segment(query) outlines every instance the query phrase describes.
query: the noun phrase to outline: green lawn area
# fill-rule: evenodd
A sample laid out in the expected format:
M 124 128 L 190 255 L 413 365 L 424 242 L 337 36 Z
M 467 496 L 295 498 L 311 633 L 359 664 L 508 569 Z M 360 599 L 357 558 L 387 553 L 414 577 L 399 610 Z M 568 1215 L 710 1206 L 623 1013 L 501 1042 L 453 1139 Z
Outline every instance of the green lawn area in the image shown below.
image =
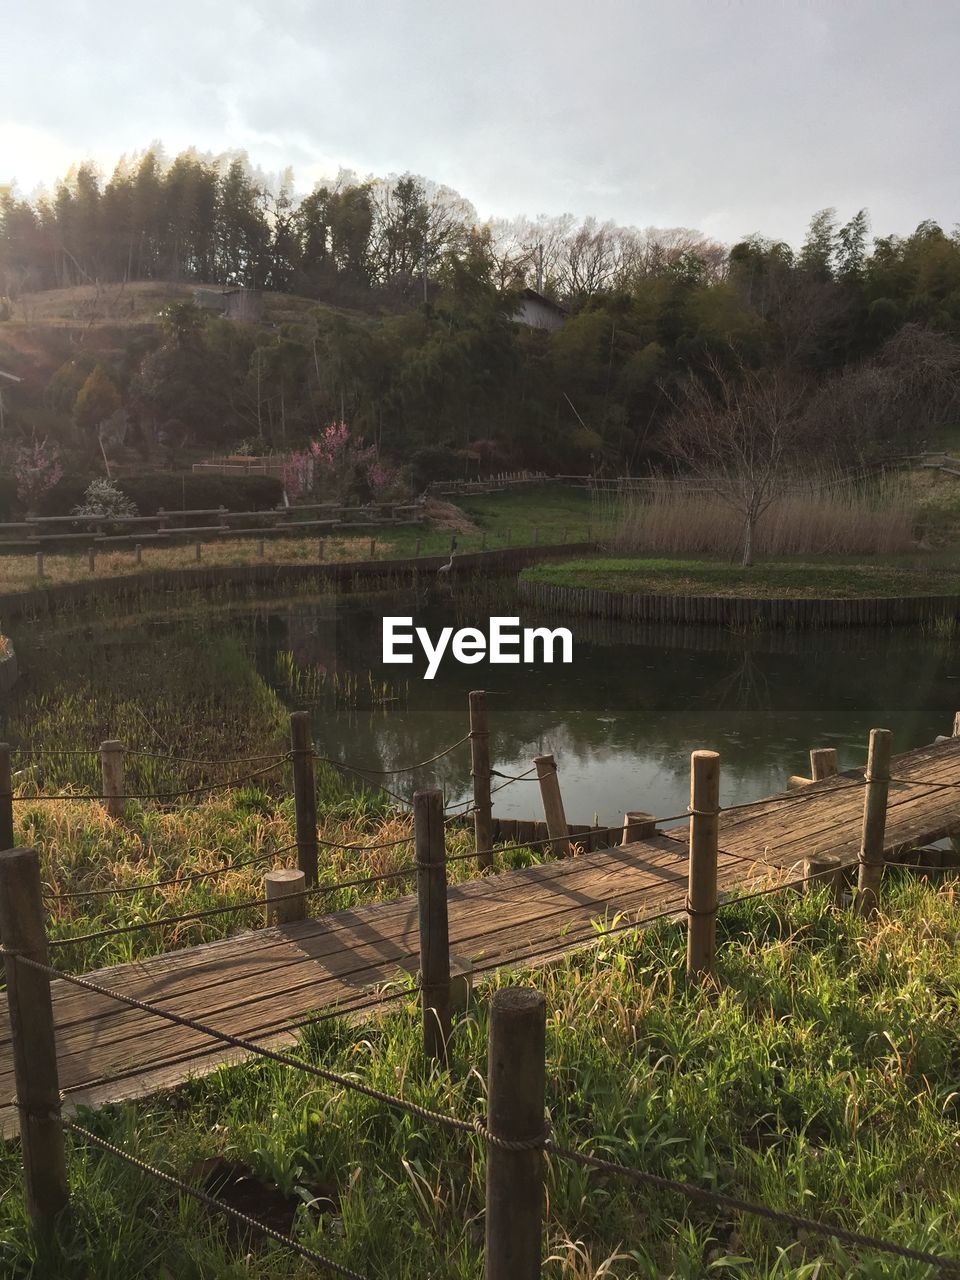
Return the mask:
M 875 922 L 828 908 L 825 893 L 786 893 L 725 906 L 720 915 L 717 983 L 694 987 L 686 981 L 684 932 L 665 923 L 649 933 L 600 938 L 595 949 L 508 980 L 541 988 L 547 1004 L 547 1100 L 556 1143 L 765 1205 L 940 1254 L 956 1254 L 960 1220 L 960 1125 L 955 1081 L 960 967 L 954 881 L 939 887 L 894 873 L 887 879 L 884 914 Z M 195 1186 L 229 1166 L 250 1172 L 258 1199 L 244 1206 L 361 1275 L 409 1280 L 476 1280 L 482 1271 L 485 1156 L 477 1136 L 452 1132 L 286 1066 L 266 1062 L 226 1068 L 170 1094 L 80 1115 L 81 1125 Z M 545 1280 L 649 1280 L 716 1276 L 721 1280 L 931 1280 L 929 1268 L 631 1182 L 553 1159 L 546 1160 Z M 71 1135 L 67 1139 L 73 1209 L 58 1233 L 31 1234 L 25 1219 L 18 1146 L 0 1143 L 0 1273 L 14 1280 L 304 1279 L 317 1273 L 276 1245 L 226 1227 L 221 1218 Z M 469 1012 L 455 1020 L 449 1071 L 427 1070 L 421 1061 L 419 1003 L 408 996 L 386 1018 L 319 1022 L 292 1051 L 308 1062 L 468 1122 L 484 1111 L 486 1012 L 493 981 L 483 980 Z
M 838 561 L 826 558 L 818 561 L 769 561 L 745 568 L 718 561 L 629 557 L 586 557 L 532 567 L 523 571 L 523 579 L 554 585 L 629 592 L 686 595 L 713 595 L 768 598 L 833 598 L 903 596 L 960 593 L 960 565 L 950 565 L 944 556 L 930 557 L 928 563 L 915 557 L 878 561 Z

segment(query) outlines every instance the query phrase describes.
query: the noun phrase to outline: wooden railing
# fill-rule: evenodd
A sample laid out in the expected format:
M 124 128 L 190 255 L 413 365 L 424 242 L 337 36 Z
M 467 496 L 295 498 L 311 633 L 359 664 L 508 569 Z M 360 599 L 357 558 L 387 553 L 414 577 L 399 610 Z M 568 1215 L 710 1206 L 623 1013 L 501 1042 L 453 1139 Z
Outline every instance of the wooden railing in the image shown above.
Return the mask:
M 170 540 L 189 535 L 241 536 L 246 534 L 303 533 L 320 529 L 373 528 L 399 524 L 420 523 L 425 518 L 422 503 L 384 503 L 356 506 L 316 504 L 257 511 L 232 512 L 223 507 L 172 511 L 161 509 L 153 516 L 76 515 L 36 517 L 20 522 L 0 523 L 0 549 L 14 550 L 23 545 L 34 549 L 54 543 L 79 543 L 83 545 L 100 545 L 134 539 L 141 542 Z

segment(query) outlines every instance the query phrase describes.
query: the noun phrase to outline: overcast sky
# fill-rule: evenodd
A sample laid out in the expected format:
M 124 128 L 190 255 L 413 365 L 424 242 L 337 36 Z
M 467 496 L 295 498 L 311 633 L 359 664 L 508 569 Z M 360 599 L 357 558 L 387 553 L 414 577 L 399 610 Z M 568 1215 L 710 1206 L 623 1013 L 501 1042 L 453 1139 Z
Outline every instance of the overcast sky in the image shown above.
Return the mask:
M 0 81 L 0 182 L 16 179 L 23 194 L 63 173 L 74 159 L 92 158 L 109 174 L 118 156 L 162 139 L 170 153 L 194 143 L 200 150 L 246 149 L 253 161 L 271 172 L 291 164 L 300 190 L 342 166 L 364 174 L 412 171 L 448 183 L 472 201 L 482 216 L 571 212 L 641 226 L 690 226 L 729 242 L 755 230 L 798 243 L 813 210 L 833 205 L 844 219 L 866 205 L 875 234 L 906 233 L 927 217 L 950 229 L 960 222 L 960 4 L 955 0 L 830 0 L 483 0 L 337 0 L 217 1 L 3 0 Z

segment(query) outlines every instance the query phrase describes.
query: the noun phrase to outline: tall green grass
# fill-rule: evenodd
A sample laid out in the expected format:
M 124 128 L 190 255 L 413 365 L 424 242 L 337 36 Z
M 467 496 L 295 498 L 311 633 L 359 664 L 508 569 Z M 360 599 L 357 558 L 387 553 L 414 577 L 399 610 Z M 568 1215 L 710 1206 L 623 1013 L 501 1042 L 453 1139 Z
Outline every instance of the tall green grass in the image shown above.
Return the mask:
M 704 987 L 686 984 L 682 931 L 665 924 L 647 933 L 599 937 L 596 946 L 546 969 L 484 981 L 470 1010 L 455 1022 L 450 1073 L 425 1070 L 419 1054 L 420 1014 L 412 996 L 380 1019 L 324 1021 L 303 1033 L 298 1053 L 326 1068 L 467 1120 L 484 1112 L 486 1010 L 491 989 L 508 981 L 539 986 L 547 1000 L 547 1101 L 557 1143 L 806 1216 L 820 1217 L 903 1244 L 954 1255 L 960 1226 L 960 1113 L 956 1085 L 960 999 L 960 939 L 955 888 L 889 877 L 883 916 L 873 925 L 848 912 L 830 913 L 823 894 L 781 895 L 727 906 L 721 914 L 718 984 Z M 240 1162 L 265 1183 L 290 1197 L 297 1237 L 368 1276 L 413 1280 L 475 1280 L 481 1272 L 485 1164 L 480 1141 L 386 1109 L 375 1101 L 271 1063 L 224 1068 L 169 1095 L 81 1116 L 82 1124 L 195 1183 L 217 1156 Z M 547 1280 L 658 1280 L 665 1276 L 730 1280 L 928 1280 L 928 1269 L 642 1186 L 551 1158 L 545 1162 Z M 68 1148 L 74 1208 L 60 1240 L 30 1238 L 22 1206 L 15 1146 L 0 1153 L 0 1271 L 14 1280 L 245 1277 L 261 1280 L 313 1274 L 280 1248 L 233 1236 L 220 1220 L 71 1137 Z M 333 1201 L 310 1202 L 319 1189 Z

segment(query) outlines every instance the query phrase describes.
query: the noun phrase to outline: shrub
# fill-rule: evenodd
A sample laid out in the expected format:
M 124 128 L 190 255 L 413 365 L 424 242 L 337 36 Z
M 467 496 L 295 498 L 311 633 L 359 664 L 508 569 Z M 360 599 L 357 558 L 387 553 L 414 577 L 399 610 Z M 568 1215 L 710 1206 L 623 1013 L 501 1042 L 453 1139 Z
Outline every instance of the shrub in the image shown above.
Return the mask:
M 138 514 L 136 505 L 108 479 L 98 478 L 90 482 L 84 494 L 84 501 L 74 509 L 74 514 L 85 516 L 100 516 L 119 517 L 134 516 Z
M 0 520 L 7 521 L 12 520 L 17 501 L 17 485 L 16 478 L 11 475 L 0 475 Z
M 205 474 L 161 472 L 119 477 L 114 482 L 117 489 L 128 497 L 142 515 L 153 515 L 162 507 L 167 510 L 225 508 L 237 511 L 271 510 L 283 500 L 283 483 L 273 476 L 225 476 Z M 92 477 L 88 476 L 64 477 L 47 496 L 43 506 L 43 514 L 60 515 L 70 514 L 82 501 Z

